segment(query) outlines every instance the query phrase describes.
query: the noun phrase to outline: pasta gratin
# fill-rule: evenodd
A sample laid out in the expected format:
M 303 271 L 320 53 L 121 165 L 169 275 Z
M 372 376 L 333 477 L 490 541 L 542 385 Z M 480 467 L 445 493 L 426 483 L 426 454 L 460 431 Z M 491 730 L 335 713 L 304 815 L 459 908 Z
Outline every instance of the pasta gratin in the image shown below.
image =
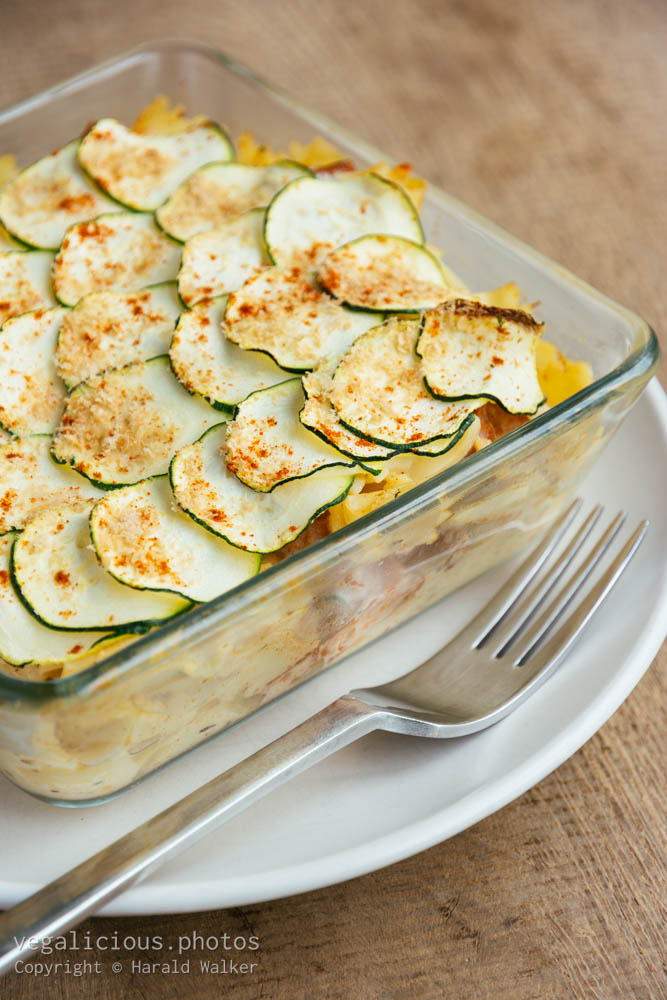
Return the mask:
M 157 98 L 129 128 L 111 117 L 92 123 L 83 136 L 17 173 L 10 157 L 0 158 L 0 546 L 0 670 L 17 677 L 53 680 L 84 669 L 121 643 L 225 592 L 301 547 L 348 524 L 489 444 L 589 383 L 589 365 L 569 360 L 542 336 L 543 327 L 513 281 L 493 290 L 473 291 L 449 269 L 439 248 L 426 244 L 418 212 L 425 187 L 406 164 L 359 169 L 321 138 L 274 152 L 245 132 L 234 143 L 222 128 Z

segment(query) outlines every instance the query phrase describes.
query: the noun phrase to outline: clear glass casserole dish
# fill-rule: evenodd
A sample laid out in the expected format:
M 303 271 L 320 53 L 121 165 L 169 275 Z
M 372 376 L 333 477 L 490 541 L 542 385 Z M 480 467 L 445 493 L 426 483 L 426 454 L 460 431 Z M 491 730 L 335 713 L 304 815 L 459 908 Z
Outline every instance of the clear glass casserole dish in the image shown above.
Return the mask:
M 647 382 L 659 358 L 656 338 L 645 322 L 430 185 L 421 212 L 428 240 L 447 247 L 446 262 L 472 287 L 491 287 L 512 280 L 540 304 L 539 315 L 548 325 L 548 337 L 567 355 L 590 363 L 594 383 L 498 441 L 347 527 L 319 541 L 208 604 L 196 608 L 78 674 L 45 683 L 0 675 L 0 770 L 20 787 L 46 800 L 69 805 L 100 802 L 224 730 L 401 623 L 526 545 L 559 512 Z M 102 113 L 128 122 L 159 92 L 226 125 L 233 136 L 246 129 L 274 148 L 321 135 L 362 166 L 385 159 L 380 152 L 262 81 L 244 67 L 199 42 L 163 41 L 141 47 L 0 113 L 0 151 L 14 152 L 23 164 L 64 143 Z

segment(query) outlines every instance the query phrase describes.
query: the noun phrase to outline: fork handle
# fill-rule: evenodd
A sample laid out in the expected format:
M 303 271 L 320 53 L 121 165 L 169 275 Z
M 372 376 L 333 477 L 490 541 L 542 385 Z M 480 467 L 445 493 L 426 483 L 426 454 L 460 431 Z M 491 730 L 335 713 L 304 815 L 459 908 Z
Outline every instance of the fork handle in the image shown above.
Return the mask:
M 386 711 L 345 695 L 314 716 L 207 783 L 66 873 L 0 916 L 0 973 L 7 971 L 23 955 L 37 950 L 44 938 L 62 933 L 77 924 L 163 863 L 283 783 L 366 734 L 384 726 Z

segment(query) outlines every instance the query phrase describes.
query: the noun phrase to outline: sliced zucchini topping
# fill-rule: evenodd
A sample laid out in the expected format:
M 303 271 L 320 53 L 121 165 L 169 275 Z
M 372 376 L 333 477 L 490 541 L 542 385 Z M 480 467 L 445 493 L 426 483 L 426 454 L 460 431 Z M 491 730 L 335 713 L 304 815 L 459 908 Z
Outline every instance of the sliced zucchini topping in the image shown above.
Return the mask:
M 331 250 L 367 234 L 389 234 L 403 237 L 423 244 L 424 236 L 417 212 L 409 198 L 397 185 L 373 173 L 363 173 L 329 179 L 305 177 L 294 180 L 275 196 L 266 212 L 265 241 L 273 262 L 285 264 L 304 259 L 311 263 L 317 263 Z
M 479 418 L 474 412 L 467 416 L 453 435 L 446 437 L 436 438 L 429 442 L 413 447 L 411 450 L 414 455 L 430 458 L 442 456 L 455 447 L 458 448 L 462 441 L 467 442 L 467 448 L 461 452 L 461 458 L 473 444 L 479 433 L 481 424 Z
M 342 423 L 332 403 L 334 365 L 328 370 L 317 370 L 302 377 L 302 381 L 307 397 L 300 415 L 301 422 L 344 454 L 363 462 L 365 468 L 375 474 L 384 467 L 383 463 L 404 452 L 386 447 L 370 440 L 360 437 Z M 456 433 L 448 437 L 438 437 L 424 444 L 413 446 L 410 450 L 413 454 L 428 456 L 439 456 L 450 450 L 464 434 L 468 441 L 473 424 L 479 431 L 479 420 L 471 415 L 465 419 Z
M 220 422 L 220 414 L 199 397 L 190 395 L 174 375 L 167 357 L 160 357 L 105 373 L 79 385 L 68 398 L 62 420 L 54 438 L 52 453 L 57 461 L 70 464 L 94 482 L 107 487 L 130 484 L 152 476 L 166 473 L 173 454 L 180 448 L 198 438 L 206 428 Z
M 230 411 L 249 394 L 285 380 L 285 372 L 264 354 L 254 351 L 244 351 L 225 337 L 222 324 L 227 301 L 225 296 L 200 304 L 182 314 L 173 336 L 170 352 L 172 366 L 178 378 L 188 391 L 198 393 L 206 398 L 213 406 Z
M 89 517 L 94 501 L 80 501 L 43 512 L 33 519 L 15 541 L 12 552 L 12 571 L 14 583 L 24 603 L 36 618 L 51 628 L 82 631 L 97 630 L 140 629 L 163 621 L 190 607 L 189 602 L 178 595 L 137 590 L 119 583 L 101 566 L 93 547 L 89 527 Z
M 368 235 L 352 242 L 329 254 L 317 272 L 318 282 L 337 299 L 353 307 L 384 312 L 419 312 L 433 307 L 457 293 L 465 292 L 465 288 L 457 277 L 445 271 L 440 261 L 423 246 L 401 237 Z
M 180 505 L 189 515 L 232 544 L 249 551 L 266 553 L 278 550 L 298 536 L 319 513 L 344 499 L 354 479 L 351 470 L 326 468 L 315 472 L 305 481 L 296 480 L 279 485 L 270 493 L 258 494 L 241 482 L 225 466 L 225 441 L 228 427 L 223 425 L 209 429 L 199 441 L 179 451 L 172 462 L 170 474 L 174 493 Z
M 545 400 L 539 384 L 536 363 L 536 350 L 542 327 L 531 315 L 520 310 L 504 309 L 464 299 L 455 299 L 427 313 L 423 318 L 417 349 L 422 359 L 422 368 L 426 384 L 430 392 L 440 400 L 459 400 L 482 396 L 498 403 L 510 413 L 534 413 Z
M 41 435 L 19 439 L 0 445 L 0 536 L 9 531 L 22 529 L 31 518 L 47 508 L 80 498 L 99 498 L 102 494 L 91 483 L 68 467 L 57 464 L 50 455 L 51 435 Z
M 24 245 L 10 236 L 0 222 L 0 252 L 5 252 L 22 251 L 25 249 Z
M 90 518 L 91 537 L 100 562 L 120 582 L 135 588 L 174 592 L 198 602 L 211 600 L 259 572 L 261 558 L 232 546 L 199 526 L 176 506 L 167 476 L 162 476 L 112 492 L 96 504 Z
M 8 534 L 0 539 L 0 657 L 12 665 L 21 666 L 32 661 L 49 662 L 64 662 L 78 658 L 88 651 L 93 645 L 106 637 L 106 632 L 62 632 L 53 630 L 40 623 L 26 608 L 18 596 L 11 580 L 11 551 L 16 535 Z
M 113 118 L 105 118 L 96 122 L 83 138 L 78 153 L 80 163 L 101 188 L 115 199 L 133 209 L 151 211 L 161 205 L 188 176 L 206 163 L 233 159 L 234 149 L 230 139 L 219 126 L 213 123 L 194 124 L 181 132 L 170 136 L 146 135 L 136 133 Z
M 178 277 L 179 294 L 186 305 L 191 306 L 199 301 L 237 290 L 248 279 L 262 271 L 270 263 L 265 252 L 263 233 L 264 211 L 257 208 L 213 229 L 201 233 L 188 240 L 183 249 L 181 268 Z
M 174 283 L 170 282 L 135 292 L 100 292 L 87 295 L 64 317 L 56 350 L 56 362 L 59 374 L 69 389 L 106 369 L 121 367 L 135 361 L 141 361 L 167 353 L 176 323 L 182 309 Z
M 9 232 L 24 243 L 34 247 L 54 250 L 58 248 L 68 226 L 114 210 L 114 203 L 96 188 L 81 169 L 77 157 L 80 140 L 76 139 L 23 170 L 5 186 L 0 194 L 0 220 Z
M 480 432 L 480 420 L 474 413 L 465 421 L 458 433 L 449 438 L 443 438 L 417 449 L 396 453 L 387 461 L 380 463 L 371 463 L 365 468 L 376 475 L 375 483 L 379 484 L 395 474 L 409 473 L 413 485 L 434 476 L 451 467 L 468 455 L 473 448 Z
M 308 168 L 289 160 L 263 166 L 245 165 L 237 163 L 214 163 L 198 170 L 191 175 L 156 212 L 157 220 L 166 233 L 181 241 L 186 241 L 196 234 L 218 226 L 252 209 L 266 207 L 275 194 L 289 182 L 302 175 L 313 176 Z
M 237 292 L 230 295 L 225 317 L 227 337 L 245 349 L 265 351 L 285 370 L 298 372 L 311 369 L 321 362 L 339 356 L 362 334 L 379 322 L 375 314 L 347 310 L 313 285 L 307 270 L 294 266 L 285 268 L 272 267 L 246 282 Z
M 520 292 L 514 284 L 474 296 L 426 245 L 416 206 L 394 179 L 407 171 L 356 171 L 351 161 L 326 164 L 320 174 L 289 160 L 260 165 L 235 163 L 233 145 L 222 129 L 200 117 L 189 122 L 174 111 L 170 131 L 132 131 L 113 118 L 100 119 L 84 136 L 11 177 L 0 191 L 0 663 L 14 674 L 48 664 L 53 678 L 74 658 L 86 666 L 104 645 L 150 628 L 244 583 L 260 571 L 262 554 L 276 552 L 298 537 L 322 511 L 340 504 L 304 537 L 336 529 L 441 472 L 533 414 L 543 402 L 535 359 L 543 326 L 518 308 Z
M 51 283 L 51 271 L 54 260 L 53 254 L 45 251 L 9 251 L 0 253 L 0 325 L 12 317 L 31 310 L 44 309 L 57 305 Z
M 397 452 L 360 437 L 343 425 L 331 401 L 333 386 L 332 375 L 334 366 L 329 366 L 325 369 L 311 372 L 303 377 L 302 382 L 306 395 L 306 401 L 299 415 L 302 424 L 346 455 L 360 460 L 375 461 L 386 460 Z
M 66 394 L 65 387 L 57 373 L 54 361 L 54 352 L 60 327 L 67 310 L 59 308 L 28 312 L 10 319 L 0 328 L 0 423 L 17 435 L 52 433 L 58 425 L 62 414 Z
M 229 424 L 225 447 L 227 468 L 251 489 L 261 492 L 269 492 L 280 483 L 308 476 L 318 469 L 330 466 L 354 466 L 354 461 L 327 444 L 300 423 L 299 414 L 304 405 L 305 395 L 300 379 L 295 378 L 252 394 L 238 405 L 236 416 Z
M 484 403 L 481 398 L 449 405 L 433 398 L 424 385 L 420 360 L 414 351 L 421 324 L 417 319 L 390 318 L 387 322 L 360 337 L 344 355 L 333 376 L 332 402 L 342 422 L 360 436 L 397 450 L 410 450 L 434 439 L 455 435 L 468 415 Z
M 153 215 L 130 212 L 118 212 L 74 225 L 67 232 L 53 264 L 53 287 L 58 300 L 64 304 L 73 306 L 85 295 L 106 290 L 133 291 L 155 284 L 176 279 L 180 263 L 181 248 L 162 233 L 155 224 Z

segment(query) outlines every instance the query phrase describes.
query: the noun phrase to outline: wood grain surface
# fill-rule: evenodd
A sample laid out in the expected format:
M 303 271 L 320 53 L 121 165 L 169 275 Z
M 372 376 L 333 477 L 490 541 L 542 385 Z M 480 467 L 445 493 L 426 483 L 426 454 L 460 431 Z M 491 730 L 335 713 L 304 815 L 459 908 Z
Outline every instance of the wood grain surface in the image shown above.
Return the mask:
M 667 8 L 662 0 L 567 0 L 550 3 L 526 0 L 423 0 L 393 4 L 384 0 L 253 0 L 242 4 L 221 0 L 42 0 L 0 1 L 3 70 L 0 76 L 0 104 L 12 102 L 147 38 L 180 34 L 216 44 L 380 146 L 555 259 L 667 331 L 665 264 L 667 242 Z M 163 937 L 166 948 L 151 959 L 171 959 L 168 947 L 181 933 L 258 935 L 259 951 L 229 954 L 233 960 L 258 963 L 251 973 L 202 974 L 193 967 L 190 975 L 113 973 L 108 951 L 85 956 L 102 964 L 100 975 L 8 976 L 0 986 L 3 1000 L 78 998 L 165 1000 L 229 996 L 241 1000 L 366 1000 L 482 1000 L 562 1000 L 659 1000 L 667 995 L 665 965 L 665 649 L 628 701 L 593 739 L 561 768 L 511 805 L 444 844 L 382 871 L 322 891 L 241 909 L 159 917 L 89 920 L 82 932 Z M 118 952 L 121 962 L 137 956 Z

